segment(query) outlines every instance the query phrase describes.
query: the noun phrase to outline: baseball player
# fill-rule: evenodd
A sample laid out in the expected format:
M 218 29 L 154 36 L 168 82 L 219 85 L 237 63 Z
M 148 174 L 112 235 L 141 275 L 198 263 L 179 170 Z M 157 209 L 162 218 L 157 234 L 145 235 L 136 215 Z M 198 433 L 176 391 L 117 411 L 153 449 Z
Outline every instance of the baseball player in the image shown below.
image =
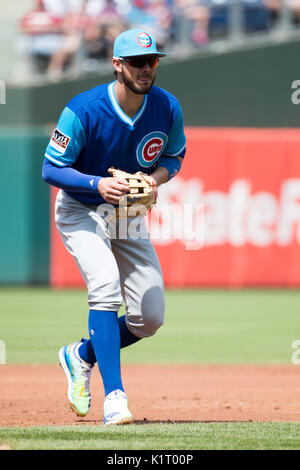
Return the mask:
M 120 34 L 115 40 L 112 63 L 116 80 L 84 92 L 73 98 L 63 110 L 46 150 L 43 168 L 43 177 L 46 182 L 59 188 L 55 206 L 55 216 L 56 224 L 64 245 L 74 258 L 86 284 L 88 292 L 89 317 L 88 321 L 89 337 L 62 347 L 59 352 L 59 359 L 68 381 L 68 399 L 73 410 L 80 416 L 84 416 L 89 412 L 91 402 L 89 382 L 92 369 L 96 361 L 100 371 L 105 393 L 103 413 L 103 423 L 107 425 L 131 423 L 133 419 L 121 379 L 120 349 L 153 335 L 163 323 L 165 302 L 163 280 L 159 261 L 146 229 L 145 216 L 138 213 L 124 220 L 129 227 L 133 220 L 139 224 L 141 237 L 128 231 L 127 237 L 118 237 L 116 229 L 120 222 L 116 209 L 120 201 L 131 189 L 127 178 L 111 173 L 111 168 L 123 170 L 131 174 L 140 171 L 145 175 L 145 179 L 153 191 L 176 175 L 180 169 L 185 152 L 185 138 L 182 111 L 178 101 L 172 94 L 154 85 L 159 60 L 165 53 L 157 51 L 156 42 L 152 34 L 136 29 L 131 29 Z M 118 311 L 124 300 L 127 314 L 118 317 Z

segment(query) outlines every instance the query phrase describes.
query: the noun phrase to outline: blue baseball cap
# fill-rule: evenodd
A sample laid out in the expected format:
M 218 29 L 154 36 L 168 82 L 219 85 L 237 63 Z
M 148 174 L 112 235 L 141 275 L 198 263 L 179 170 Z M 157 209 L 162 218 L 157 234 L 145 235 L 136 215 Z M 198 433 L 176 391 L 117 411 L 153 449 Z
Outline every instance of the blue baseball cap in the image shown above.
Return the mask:
M 154 54 L 160 57 L 166 56 L 168 54 L 161 52 L 157 51 L 156 41 L 153 35 L 142 30 L 138 29 L 131 29 L 122 33 L 116 37 L 114 44 L 113 55 L 115 58 L 136 56 L 143 55 Z

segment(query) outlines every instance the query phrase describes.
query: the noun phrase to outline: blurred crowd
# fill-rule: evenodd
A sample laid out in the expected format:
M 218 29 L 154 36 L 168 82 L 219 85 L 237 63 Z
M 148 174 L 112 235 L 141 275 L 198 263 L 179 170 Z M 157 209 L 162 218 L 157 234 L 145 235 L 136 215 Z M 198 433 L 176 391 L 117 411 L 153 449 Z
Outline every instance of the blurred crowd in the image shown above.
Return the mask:
M 134 27 L 145 29 L 155 35 L 160 50 L 166 49 L 176 57 L 183 48 L 192 50 L 202 47 L 215 38 L 227 36 L 230 26 L 229 4 L 233 0 L 33 0 L 32 10 L 26 13 L 19 23 L 18 53 L 26 62 L 29 74 L 45 74 L 50 79 L 58 79 L 68 70 L 73 73 L 99 70 L 99 64 L 105 64 L 112 56 L 113 43 L 116 36 L 124 30 Z M 275 27 L 280 18 L 283 0 L 241 0 L 243 8 L 243 27 L 246 32 L 265 30 Z M 292 23 L 300 23 L 300 0 L 287 0 Z

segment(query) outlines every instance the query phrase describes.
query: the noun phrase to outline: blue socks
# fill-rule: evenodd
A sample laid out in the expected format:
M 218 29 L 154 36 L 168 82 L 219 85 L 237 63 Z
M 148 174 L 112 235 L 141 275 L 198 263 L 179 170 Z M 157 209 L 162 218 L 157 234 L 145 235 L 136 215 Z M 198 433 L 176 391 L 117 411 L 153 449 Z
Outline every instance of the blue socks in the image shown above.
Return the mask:
M 80 346 L 78 350 L 78 353 L 81 359 L 82 359 L 89 364 L 92 365 L 97 361 L 92 343 L 90 339 L 82 338 L 81 340 L 82 344 Z
M 121 348 L 123 348 L 129 346 L 142 339 L 136 336 L 130 332 L 130 331 L 127 327 L 125 320 L 125 315 L 122 315 L 124 316 L 118 318 L 120 331 L 121 344 Z
M 102 378 L 105 391 L 105 396 L 117 389 L 124 390 L 121 379 L 120 358 L 120 331 L 118 321 L 117 312 L 107 311 L 102 311 L 90 310 L 89 315 L 89 328 L 90 338 L 94 351 Z
M 125 322 L 125 315 L 118 318 L 117 312 L 108 311 L 90 310 L 89 315 L 89 326 L 90 340 L 84 340 L 78 350 L 80 357 L 86 362 L 90 364 L 97 362 L 102 378 L 105 391 L 105 396 L 114 390 L 119 389 L 124 391 L 121 378 L 120 355 L 120 348 L 128 346 L 140 340 L 141 339 L 131 333 L 128 329 Z

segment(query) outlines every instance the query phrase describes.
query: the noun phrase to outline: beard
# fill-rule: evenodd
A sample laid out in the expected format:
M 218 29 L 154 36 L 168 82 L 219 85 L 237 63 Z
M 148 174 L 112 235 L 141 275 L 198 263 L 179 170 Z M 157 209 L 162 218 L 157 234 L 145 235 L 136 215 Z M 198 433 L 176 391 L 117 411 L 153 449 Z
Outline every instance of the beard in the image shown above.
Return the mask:
M 127 73 L 123 71 L 121 75 L 122 75 L 122 78 L 123 82 L 132 92 L 137 94 L 144 95 L 149 93 L 154 83 L 156 78 L 156 74 L 154 72 L 154 75 L 151 81 L 143 84 L 144 83 L 138 82 L 130 77 Z M 142 74 L 139 76 L 150 78 L 148 75 L 142 75 Z

